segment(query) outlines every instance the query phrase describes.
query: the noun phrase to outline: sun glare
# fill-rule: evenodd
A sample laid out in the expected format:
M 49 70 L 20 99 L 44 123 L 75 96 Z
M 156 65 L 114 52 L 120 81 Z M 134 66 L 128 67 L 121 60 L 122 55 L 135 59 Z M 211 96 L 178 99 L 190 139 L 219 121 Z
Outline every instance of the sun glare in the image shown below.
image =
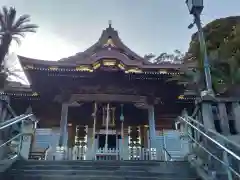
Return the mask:
M 14 43 L 12 48 L 12 52 L 16 52 L 16 54 L 32 58 L 43 60 L 58 60 L 64 57 L 67 57 L 72 55 L 83 50 L 84 46 L 77 47 L 71 44 L 62 38 L 57 35 L 47 32 L 40 31 L 42 32 L 38 32 L 35 34 L 27 34 L 26 38 L 23 39 L 21 45 L 19 46 Z
M 34 34 L 27 34 L 26 38 L 23 39 L 21 45 L 17 45 L 14 41 L 11 47 L 10 48 L 9 55 L 6 61 L 7 67 L 9 69 L 16 74 L 18 75 L 16 76 L 11 76 L 8 78 L 12 81 L 15 81 L 20 82 L 23 84 L 29 84 L 25 75 L 18 60 L 17 55 L 19 55 L 31 58 L 42 60 L 48 60 L 55 61 L 60 59 L 66 57 L 73 55 L 84 50 L 85 46 L 81 45 L 77 47 L 73 45 L 57 35 L 49 33 L 49 32 L 40 31 Z M 21 71 L 23 72 L 19 72 L 19 68 Z

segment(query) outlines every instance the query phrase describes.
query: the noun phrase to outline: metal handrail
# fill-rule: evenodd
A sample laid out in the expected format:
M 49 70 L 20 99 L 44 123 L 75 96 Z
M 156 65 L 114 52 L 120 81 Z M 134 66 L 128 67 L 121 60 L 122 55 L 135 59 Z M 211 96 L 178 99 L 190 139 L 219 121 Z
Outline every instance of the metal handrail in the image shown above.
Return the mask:
M 235 142 L 230 140 L 226 137 L 215 131 L 211 129 L 206 129 L 206 132 L 209 132 L 221 138 L 226 141 L 226 142 L 235 146 L 240 149 L 240 145 Z M 189 116 L 187 118 L 191 121 L 204 128 L 204 125 L 196 120 Z M 181 119 L 184 117 L 180 117 Z
M 204 136 L 218 146 L 229 154 L 236 158 L 236 159 L 240 161 L 240 157 L 236 154 L 227 148 L 225 147 L 220 143 L 216 140 L 212 138 L 202 131 L 195 126 L 193 125 L 189 122 L 184 119 L 186 118 L 180 117 L 181 119 L 182 120 L 192 127 L 194 129 Z
M 165 147 L 163 147 L 163 149 L 166 153 L 170 159 L 168 160 L 172 161 L 172 156 L 171 155 Z
M 0 148 L 6 145 L 12 141 L 24 135 L 30 135 L 28 134 L 24 133 L 26 134 L 22 133 L 20 133 L 18 134 L 4 143 L 0 145 Z
M 15 117 L 5 121 L 1 123 L 0 122 L 0 127 L 4 125 L 8 124 L 14 121 L 19 118 L 24 116 L 25 115 L 22 115 Z
M 33 116 L 33 114 L 29 114 L 27 115 L 21 115 L 11 119 L 1 124 L 0 125 L 0 130 L 4 129 L 15 124 L 24 120 Z
M 24 121 L 30 121 L 35 123 L 34 127 L 35 129 L 37 121 L 32 118 L 30 118 L 34 115 L 32 114 L 27 114 L 29 115 L 24 114 L 19 116 L 18 116 L 11 119 L 5 122 L 0 124 L 0 130 L 2 130 L 9 127 L 13 125 L 21 122 L 21 128 L 23 128 L 23 125 Z M 22 133 L 20 130 L 20 133 L 16 135 L 2 144 L 0 144 L 0 148 L 1 148 L 5 146 L 15 140 L 19 138 L 18 149 L 16 152 L 17 153 L 15 157 L 15 158 L 19 156 L 20 154 L 20 153 L 22 146 L 23 136 L 26 135 L 32 135 L 32 133 Z
M 197 127 L 192 124 L 191 123 L 191 122 L 182 117 L 178 117 L 192 128 L 197 131 L 202 135 L 208 139 L 213 143 L 216 145 L 226 153 L 229 154 L 237 160 L 240 161 L 240 157 L 236 154 L 224 146 L 216 140 L 212 138 L 202 131 Z M 196 140 L 192 137 L 191 138 L 191 133 L 187 132 L 187 134 L 194 143 L 195 143 L 207 153 L 222 164 L 236 175 L 240 178 L 240 173 L 239 173 L 231 167 L 226 163 L 219 158 L 217 157 L 208 150 Z M 233 145 L 236 144 L 229 140 L 226 140 L 229 142 L 233 144 Z M 201 125 L 202 124 L 196 121 L 197 123 L 197 124 Z M 213 130 L 214 134 L 216 133 Z
M 199 146 L 207 153 L 215 159 L 221 163 L 228 168 L 233 172 L 240 177 L 240 174 L 236 171 L 223 161 L 219 158 L 213 154 L 202 145 L 196 140 L 193 138 L 192 138 L 190 134 L 188 134 L 191 140 Z

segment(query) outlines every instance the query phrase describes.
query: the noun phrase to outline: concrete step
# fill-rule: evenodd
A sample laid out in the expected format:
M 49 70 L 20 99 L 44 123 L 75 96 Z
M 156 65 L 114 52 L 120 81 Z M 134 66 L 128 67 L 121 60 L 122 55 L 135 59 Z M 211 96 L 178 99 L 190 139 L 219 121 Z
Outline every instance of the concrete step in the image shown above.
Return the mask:
M 173 178 L 177 176 L 178 177 L 182 177 L 182 178 L 186 177 L 191 178 L 189 177 L 194 177 L 197 175 L 193 173 L 186 172 L 176 173 L 178 172 L 172 173 L 163 173 L 155 171 L 156 172 L 151 172 L 151 169 L 149 172 L 146 168 L 146 171 L 137 171 L 127 170 L 129 171 L 123 170 L 115 170 L 117 171 L 111 170 L 78 170 L 67 169 L 63 170 L 11 170 L 11 174 L 17 174 L 15 175 L 22 174 L 29 175 L 33 174 L 38 176 L 53 175 L 57 175 L 55 174 L 68 176 L 71 175 L 87 176 L 88 175 L 111 176 L 115 175 L 116 176 L 136 177 L 166 177 Z
M 7 171 L 5 173 L 4 178 L 10 180 L 21 179 L 25 180 L 26 179 L 39 179 L 39 178 L 48 180 L 63 179 L 75 179 L 88 180 L 103 179 L 107 180 L 114 179 L 125 179 L 129 180 L 134 179 L 141 179 L 145 180 L 149 179 L 174 180 L 196 180 L 196 174 L 195 170 L 191 168 L 189 162 L 172 162 L 150 161 L 39 161 L 29 160 L 27 161 L 18 161 Z
M 29 160 L 27 161 L 20 161 L 16 162 L 14 166 L 16 166 L 16 168 L 19 164 L 21 167 L 26 166 L 34 166 L 38 167 L 43 166 L 57 166 L 89 166 L 96 167 L 94 166 L 100 167 L 98 166 L 113 167 L 118 167 L 122 166 L 131 167 L 137 167 L 144 166 L 142 167 L 151 166 L 157 166 L 166 167 L 164 166 L 171 167 L 175 167 L 177 166 L 186 167 L 186 168 L 190 166 L 188 162 L 186 161 L 168 161 L 170 162 L 162 161 L 43 161 L 33 160 Z
M 130 161 L 116 161 L 118 162 L 112 161 L 63 161 L 28 161 L 22 162 L 18 161 L 20 162 L 15 163 L 13 167 L 11 168 L 16 169 L 60 169 L 58 170 L 65 169 L 69 169 L 69 168 L 77 170 L 78 169 L 88 170 L 89 169 L 98 169 L 107 170 L 111 169 L 112 170 L 121 169 L 144 170 L 147 168 L 152 170 L 157 169 L 157 171 L 173 173 L 171 172 L 180 172 L 185 169 L 191 169 L 189 163 L 184 161 L 185 162 L 173 162 L 175 161 L 170 162 L 158 161 L 160 162 L 134 161 L 136 162 Z
M 23 175 L 13 176 L 9 175 L 7 180 L 20 180 L 18 179 L 27 180 L 80 180 L 78 179 L 85 180 L 124 180 L 198 180 L 196 177 L 192 178 L 187 178 L 175 177 L 171 178 L 167 177 L 129 177 L 121 176 L 123 177 L 115 176 L 95 176 L 91 175 L 83 176 L 73 175 L 68 177 L 64 176 L 56 175 L 38 176 L 32 175 Z
M 190 168 L 190 166 L 188 165 L 168 164 L 160 163 L 162 164 L 151 166 L 152 165 L 139 166 L 121 165 L 109 165 L 111 164 L 105 165 L 102 164 L 98 165 L 92 165 L 86 164 L 88 165 L 78 164 L 71 165 L 65 164 L 54 164 L 42 165 L 36 164 L 38 165 L 30 164 L 25 165 L 23 164 L 14 165 L 13 164 L 12 169 L 24 169 L 29 170 L 40 169 L 44 170 L 45 169 L 55 169 L 62 170 L 71 168 L 72 169 L 76 170 L 80 169 L 85 170 L 93 169 L 106 170 L 115 170 L 119 169 L 126 170 L 144 170 L 147 168 L 155 168 L 159 169 L 160 168 L 165 172 L 171 169 L 175 169 L 173 170 L 175 171 L 183 169 Z
M 49 173 L 54 172 L 59 170 L 61 174 L 67 170 L 82 172 L 83 170 L 83 173 L 88 172 L 100 172 L 98 171 L 105 172 L 112 172 L 116 173 L 120 172 L 136 174 L 135 173 L 141 174 L 139 173 L 150 173 L 155 174 L 153 173 L 168 174 L 172 174 L 185 175 L 189 174 L 191 175 L 195 175 L 195 170 L 189 167 L 187 168 L 179 166 L 174 168 L 166 166 L 161 166 L 153 167 L 149 166 L 143 167 L 144 166 L 137 167 L 121 166 L 115 167 L 117 166 L 94 166 L 96 167 L 90 166 L 71 166 L 67 165 L 63 166 L 59 165 L 60 166 L 55 165 L 51 166 L 28 166 L 16 167 L 12 167 L 11 171 L 24 172 L 30 172 L 39 173 L 43 172 L 44 174 L 44 171 Z M 188 169 L 188 171 L 185 170 Z
M 100 164 L 107 165 L 127 165 L 131 166 L 152 165 L 160 165 L 158 164 L 164 161 L 140 161 L 142 160 L 136 161 L 119 161 L 115 160 L 111 161 L 112 160 L 106 161 L 100 161 L 102 160 L 96 161 L 90 161 L 72 160 L 64 160 L 60 161 L 42 160 L 29 160 L 25 161 L 17 162 L 18 163 L 25 164 L 23 165 L 30 164 L 35 164 L 33 165 L 41 164 L 45 165 L 54 164 L 65 164 L 72 165 L 77 164 L 77 165 L 81 164 L 85 165 L 89 164 L 94 165 L 102 165 Z M 188 163 L 184 161 L 182 162 L 175 162 L 173 163 L 178 163 L 182 164 L 183 163 Z M 171 163 L 170 161 L 169 163 Z

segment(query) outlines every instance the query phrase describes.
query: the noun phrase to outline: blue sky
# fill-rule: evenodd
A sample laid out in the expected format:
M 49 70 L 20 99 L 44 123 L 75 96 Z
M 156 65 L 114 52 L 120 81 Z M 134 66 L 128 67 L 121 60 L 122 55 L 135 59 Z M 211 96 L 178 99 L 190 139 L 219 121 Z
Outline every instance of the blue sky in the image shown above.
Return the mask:
M 92 0 L 1 0 L 0 5 L 15 6 L 19 14 L 30 14 L 32 17 L 32 22 L 41 26 L 36 34 L 28 34 L 19 48 L 13 46 L 12 50 L 24 56 L 48 60 L 54 60 L 80 52 L 97 41 L 100 35 L 102 30 L 108 26 L 108 21 L 112 20 L 113 27 L 119 31 L 120 36 L 124 43 L 137 53 L 141 55 L 149 53 L 159 54 L 162 52 L 171 52 L 178 49 L 184 52 L 188 49 L 189 42 L 192 34 L 196 29 L 188 30 L 187 26 L 191 23 L 192 18 L 189 14 L 184 0 Z M 240 0 L 204 0 L 205 8 L 202 17 L 203 25 L 217 18 L 233 15 L 240 15 L 239 6 L 240 8 Z

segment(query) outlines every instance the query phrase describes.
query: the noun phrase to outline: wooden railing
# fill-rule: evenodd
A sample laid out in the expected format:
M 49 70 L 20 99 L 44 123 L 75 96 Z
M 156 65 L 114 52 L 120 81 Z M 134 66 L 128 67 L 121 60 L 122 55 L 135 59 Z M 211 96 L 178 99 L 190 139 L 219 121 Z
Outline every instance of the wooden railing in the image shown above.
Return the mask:
M 158 160 L 162 161 L 170 159 L 165 159 L 165 155 L 164 157 L 165 151 L 163 150 L 158 150 L 155 148 L 151 148 L 151 150 L 147 148 L 131 148 L 122 150 L 121 148 L 119 149 L 115 149 L 107 148 L 109 149 L 101 148 L 98 149 L 93 153 L 85 147 L 82 147 L 76 146 L 72 148 L 52 150 L 51 149 L 47 150 L 46 155 L 46 160 L 60 160 L 58 156 L 61 156 L 61 160 Z

